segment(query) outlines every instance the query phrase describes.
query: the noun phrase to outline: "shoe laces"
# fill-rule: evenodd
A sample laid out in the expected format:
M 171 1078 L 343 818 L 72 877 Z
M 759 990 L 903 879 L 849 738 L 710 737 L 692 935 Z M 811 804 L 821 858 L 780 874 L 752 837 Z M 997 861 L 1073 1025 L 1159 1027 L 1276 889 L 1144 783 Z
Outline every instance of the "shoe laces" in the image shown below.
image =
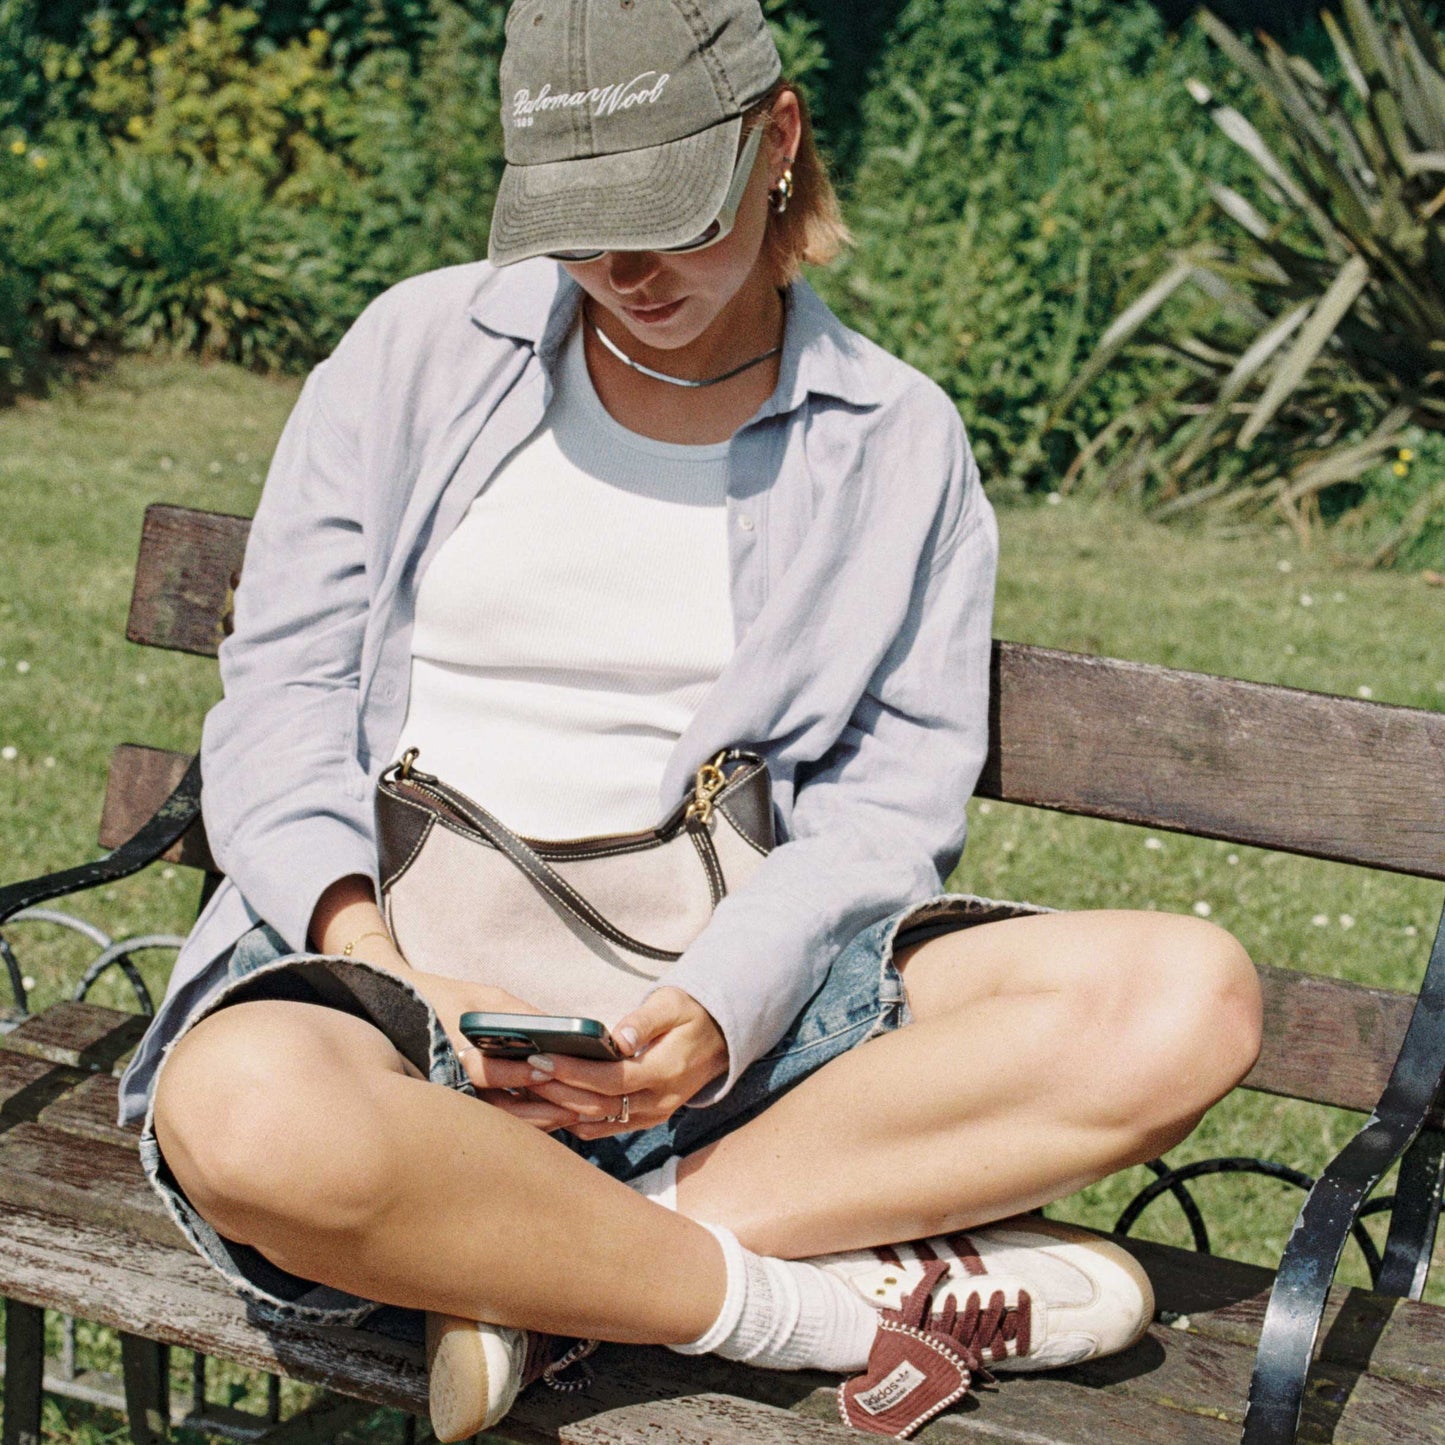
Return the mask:
M 601 1345 L 599 1340 L 575 1339 L 569 1341 L 563 1337 L 529 1330 L 522 1376 L 523 1388 L 539 1380 L 549 1389 L 569 1393 L 589 1387 L 594 1377 L 591 1368 L 583 1363 Z
M 962 1304 L 953 1290 L 943 1297 L 941 1304 L 934 1300 L 934 1290 L 950 1273 L 949 1262 L 937 1258 L 925 1264 L 920 1284 L 903 1300 L 898 1311 L 884 1312 L 910 1328 L 950 1340 L 971 1373 L 989 1381 L 993 1378 L 987 1368 L 987 1360 L 999 1361 L 1009 1357 L 1011 1343 L 1016 1357 L 1028 1354 L 1031 1341 L 1031 1299 L 1026 1290 L 1019 1290 L 1015 1302 L 1010 1305 L 1003 1289 L 994 1289 L 985 1297 L 982 1287 L 975 1287 L 963 1296 Z

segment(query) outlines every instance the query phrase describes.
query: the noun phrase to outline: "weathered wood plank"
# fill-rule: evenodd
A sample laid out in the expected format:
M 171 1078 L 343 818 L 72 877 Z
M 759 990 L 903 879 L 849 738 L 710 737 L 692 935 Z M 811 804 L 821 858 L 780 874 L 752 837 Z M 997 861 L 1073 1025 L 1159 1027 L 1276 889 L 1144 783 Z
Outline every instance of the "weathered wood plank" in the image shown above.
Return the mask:
M 563 1445 L 826 1445 L 858 1441 L 858 1434 L 847 1427 L 797 1415 L 759 1402 L 721 1394 L 701 1394 L 616 1408 L 563 1426 L 558 1437 Z
M 134 1149 L 140 1133 L 140 1120 L 124 1127 L 117 1124 L 119 1081 L 113 1074 L 93 1074 L 85 1077 L 77 1086 L 61 1095 L 38 1113 L 37 1120 L 46 1126 L 76 1135 Z
M 1396 1058 L 1415 1003 L 1414 994 L 1367 987 L 1292 970 L 1260 966 L 1265 1006 L 1263 1042 L 1259 1059 L 1244 1086 L 1271 1093 L 1367 1112 L 1378 1102 Z
M 144 1176 L 135 1147 L 105 1143 L 34 1123 L 20 1123 L 0 1136 L 0 1202 L 19 1208 L 41 1210 L 66 1221 L 80 1221 L 127 1232 L 176 1249 L 190 1250 Z
M 51 1102 L 63 1096 L 81 1076 L 77 1072 L 49 1062 L 0 1048 L 0 1133 L 16 1124 L 33 1119 Z
M 1437 804 L 1445 785 L 1445 714 L 1002 642 L 994 651 L 990 754 L 977 792 L 982 796 L 1445 879 L 1445 818 Z
M 1321 1328 L 1319 1355 L 1340 1366 L 1371 1373 L 1382 1378 L 1445 1392 L 1445 1308 L 1338 1286 L 1331 1291 Z M 1257 1344 L 1274 1272 L 1242 1262 L 1201 1255 L 1144 1240 L 1118 1239 L 1143 1264 L 1153 1284 L 1160 1318 L 1188 1331 L 1254 1349 Z
M 146 509 L 126 634 L 131 642 L 214 657 L 228 630 L 233 591 L 239 576 L 251 522 L 246 518 L 154 503 Z
M 150 1020 L 144 1016 L 119 1011 L 82 1001 L 66 1000 L 54 1005 L 41 1014 L 31 1017 L 7 1034 L 0 1036 L 0 1047 L 52 1062 L 86 1070 L 110 1070 L 139 1040 Z
M 80 1220 L 59 1219 L 26 1208 L 0 1209 L 0 1295 L 35 1303 L 42 1302 L 120 1330 L 190 1348 L 252 1368 L 289 1376 L 413 1413 L 426 1413 L 424 1365 L 421 1349 L 363 1331 L 264 1329 L 247 1318 L 244 1302 L 191 1249 L 171 1249 Z
M 191 755 L 134 744 L 120 744 L 112 752 L 98 838 L 102 847 L 112 849 L 128 841 L 147 822 L 180 782 L 191 761 Z M 161 858 L 168 861 L 214 873 L 219 871 L 208 846 L 203 820 L 198 819 Z

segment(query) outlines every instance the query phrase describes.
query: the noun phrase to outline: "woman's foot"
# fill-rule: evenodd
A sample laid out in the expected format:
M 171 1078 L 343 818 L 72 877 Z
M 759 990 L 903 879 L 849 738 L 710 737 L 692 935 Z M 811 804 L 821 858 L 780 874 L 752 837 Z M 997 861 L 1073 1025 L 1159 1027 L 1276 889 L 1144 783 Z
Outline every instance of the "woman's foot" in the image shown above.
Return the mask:
M 1123 1350 L 1140 1340 L 1153 1316 L 1153 1292 L 1145 1272 L 1124 1249 L 1090 1232 L 1031 1215 L 913 1243 L 817 1258 L 811 1262 L 842 1279 L 880 1310 L 879 1325 L 865 1371 L 839 1387 L 839 1410 L 846 1424 L 873 1433 L 905 1438 L 966 1393 L 975 1374 L 1057 1368 Z
M 499 1422 L 507 1414 L 523 1389 L 540 1378 L 556 1389 L 574 1389 L 586 1384 L 585 1378 L 563 1379 L 564 1372 L 596 1350 L 597 1341 L 580 1341 L 432 1313 L 426 1316 L 426 1343 L 429 1378 L 429 1410 L 433 1432 L 440 1442 L 460 1441 Z

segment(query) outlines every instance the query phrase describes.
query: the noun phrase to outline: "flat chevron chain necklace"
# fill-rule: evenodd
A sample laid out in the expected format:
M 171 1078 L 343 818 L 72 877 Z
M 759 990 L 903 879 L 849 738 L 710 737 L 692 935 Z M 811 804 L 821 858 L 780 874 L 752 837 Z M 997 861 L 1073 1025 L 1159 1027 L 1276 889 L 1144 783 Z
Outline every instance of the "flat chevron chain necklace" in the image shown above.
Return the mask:
M 676 386 L 691 389 L 710 387 L 729 380 L 780 354 L 784 348 L 782 343 L 716 376 L 698 380 L 675 377 L 653 369 L 631 358 L 600 329 L 584 307 L 584 317 L 599 341 L 612 355 L 632 369 L 652 379 Z M 786 325 L 787 307 L 787 292 L 782 292 L 781 297 Z

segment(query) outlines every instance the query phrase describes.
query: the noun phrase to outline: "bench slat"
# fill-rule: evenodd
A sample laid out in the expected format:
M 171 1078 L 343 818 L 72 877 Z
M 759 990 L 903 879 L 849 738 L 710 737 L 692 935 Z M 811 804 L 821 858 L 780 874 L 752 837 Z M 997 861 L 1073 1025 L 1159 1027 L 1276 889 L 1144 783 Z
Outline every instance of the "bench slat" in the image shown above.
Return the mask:
M 41 1110 L 37 1117 L 37 1122 L 66 1133 L 135 1149 L 141 1126 L 139 1121 L 123 1127 L 117 1124 L 119 1080 L 111 1074 L 95 1074 L 84 1078 L 77 1086 L 61 1095 Z
M 146 509 L 126 634 L 131 642 L 214 657 L 229 626 L 232 594 L 239 575 L 251 523 L 247 518 L 155 503 Z
M 995 644 L 990 754 L 977 792 L 982 796 L 1445 880 L 1445 816 L 1438 804 L 1445 787 L 1445 714 L 1004 642 Z
M 102 847 L 113 849 L 128 841 L 165 801 L 180 782 L 193 757 L 189 754 L 132 744 L 120 744 L 112 751 L 98 839 Z M 167 861 L 213 873 L 220 871 L 208 846 L 203 820 L 199 819 L 160 857 Z
M 26 1121 L 0 1135 L 0 1202 L 15 1208 L 44 1211 L 55 1218 L 122 1231 L 177 1250 L 191 1250 L 145 1178 L 134 1146 L 105 1143 Z
M 194 1251 L 158 1247 L 154 1243 L 77 1220 L 59 1219 L 28 1209 L 0 1209 L 0 1294 L 64 1311 L 122 1330 L 231 1360 L 245 1367 L 285 1375 L 413 1413 L 426 1411 L 424 1367 L 420 1349 L 365 1332 L 264 1330 L 247 1319 L 244 1303 Z
M 704 1440 L 709 1445 L 856 1445 L 859 1435 L 841 1424 L 804 1417 L 754 1401 L 718 1394 L 700 1394 L 621 1407 L 564 1426 L 560 1432 L 561 1445 L 696 1445 Z
M 30 1017 L 9 1033 L 0 1037 L 0 1047 L 52 1062 L 86 1070 L 109 1070 L 139 1041 L 149 1021 L 145 1016 L 117 1011 L 83 1001 L 67 1000 L 54 1005 L 41 1014 Z

